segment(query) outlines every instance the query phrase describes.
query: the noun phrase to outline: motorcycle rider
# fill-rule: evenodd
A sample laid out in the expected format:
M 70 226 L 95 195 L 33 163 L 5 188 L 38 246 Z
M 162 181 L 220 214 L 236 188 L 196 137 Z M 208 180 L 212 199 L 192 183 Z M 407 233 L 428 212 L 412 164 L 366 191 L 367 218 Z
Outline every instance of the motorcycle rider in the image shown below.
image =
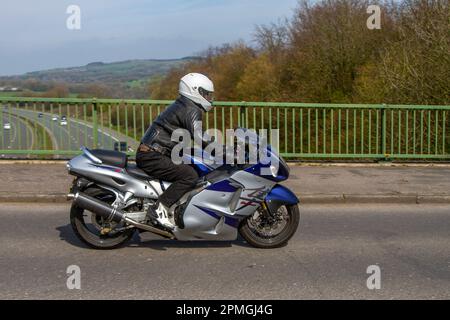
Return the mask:
M 204 75 L 197 73 L 190 73 L 180 79 L 179 86 L 179 96 L 177 100 L 161 113 L 147 130 L 142 139 L 136 155 L 137 166 L 153 177 L 173 183 L 160 196 L 157 204 L 154 208 L 150 207 L 150 214 L 163 226 L 171 230 L 176 226 L 169 213 L 169 208 L 174 204 L 187 192 L 193 189 L 198 179 L 198 175 L 194 168 L 187 164 L 174 164 L 171 158 L 172 148 L 179 142 L 171 140 L 172 132 L 179 128 L 188 130 L 192 139 L 198 139 L 203 142 L 203 148 L 208 142 L 200 128 L 204 113 L 212 109 L 214 86 L 212 81 Z M 196 137 L 193 135 L 201 135 Z

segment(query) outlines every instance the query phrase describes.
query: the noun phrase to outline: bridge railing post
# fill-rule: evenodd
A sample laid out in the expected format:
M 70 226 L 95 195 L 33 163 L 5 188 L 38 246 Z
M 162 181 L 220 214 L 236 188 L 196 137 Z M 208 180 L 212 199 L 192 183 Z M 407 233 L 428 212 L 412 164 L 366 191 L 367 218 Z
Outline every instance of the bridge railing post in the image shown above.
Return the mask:
M 92 101 L 92 107 L 93 107 L 92 111 L 93 131 L 93 147 L 94 149 L 98 148 L 98 115 L 97 117 L 98 109 L 98 104 L 96 98 L 93 98 Z
M 246 125 L 246 111 L 245 113 L 246 109 L 246 107 L 243 103 L 242 106 L 241 104 L 239 108 L 240 116 L 240 127 L 245 127 Z
M 387 152 L 387 105 L 382 103 L 381 108 L 381 113 L 382 119 L 381 123 L 382 127 L 381 132 L 381 147 L 382 153 L 384 157 L 382 160 L 385 161 L 390 161 L 390 156 Z

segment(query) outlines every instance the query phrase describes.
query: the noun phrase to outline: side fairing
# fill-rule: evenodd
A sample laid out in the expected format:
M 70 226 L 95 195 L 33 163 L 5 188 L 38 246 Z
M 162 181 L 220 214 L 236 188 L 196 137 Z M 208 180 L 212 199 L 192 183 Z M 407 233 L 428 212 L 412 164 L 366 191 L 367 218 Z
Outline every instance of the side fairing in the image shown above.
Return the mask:
M 271 181 L 244 171 L 237 171 L 227 178 L 210 185 L 199 193 L 192 197 L 184 212 L 184 229 L 175 229 L 176 237 L 181 240 L 193 240 L 198 238 L 214 240 L 235 240 L 237 236 L 237 229 L 242 219 L 254 213 L 271 189 L 275 183 Z
M 255 211 L 260 205 L 272 188 L 276 183 L 275 182 L 245 171 L 236 171 L 230 178 L 237 183 L 241 188 L 236 207 L 235 214 L 241 216 L 248 216 L 254 213 Z

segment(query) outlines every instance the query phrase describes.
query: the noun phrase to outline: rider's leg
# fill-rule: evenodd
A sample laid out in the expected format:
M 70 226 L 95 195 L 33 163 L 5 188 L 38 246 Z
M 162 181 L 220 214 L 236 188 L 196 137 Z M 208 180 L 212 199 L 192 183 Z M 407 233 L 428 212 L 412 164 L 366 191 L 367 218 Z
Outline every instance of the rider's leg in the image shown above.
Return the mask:
M 159 201 L 158 208 L 155 210 L 158 216 L 158 221 L 167 227 L 172 228 L 174 227 L 174 222 L 169 219 L 168 209 L 174 204 L 187 192 L 194 188 L 198 179 L 198 175 L 195 170 L 190 166 L 185 164 L 175 165 L 169 157 L 168 157 L 156 152 L 149 152 L 142 154 L 138 153 L 136 157 L 136 161 L 139 167 L 144 170 L 147 174 L 154 176 L 165 181 L 172 182 L 168 189 L 160 196 Z

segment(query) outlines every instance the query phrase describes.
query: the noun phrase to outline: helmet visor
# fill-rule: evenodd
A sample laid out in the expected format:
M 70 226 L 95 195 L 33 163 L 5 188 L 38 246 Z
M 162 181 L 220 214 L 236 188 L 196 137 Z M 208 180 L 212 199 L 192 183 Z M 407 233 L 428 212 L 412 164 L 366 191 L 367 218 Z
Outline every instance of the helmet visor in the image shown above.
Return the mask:
M 214 100 L 214 92 L 210 91 L 207 90 L 201 87 L 199 87 L 199 91 L 200 95 L 204 98 L 209 102 L 212 103 Z

